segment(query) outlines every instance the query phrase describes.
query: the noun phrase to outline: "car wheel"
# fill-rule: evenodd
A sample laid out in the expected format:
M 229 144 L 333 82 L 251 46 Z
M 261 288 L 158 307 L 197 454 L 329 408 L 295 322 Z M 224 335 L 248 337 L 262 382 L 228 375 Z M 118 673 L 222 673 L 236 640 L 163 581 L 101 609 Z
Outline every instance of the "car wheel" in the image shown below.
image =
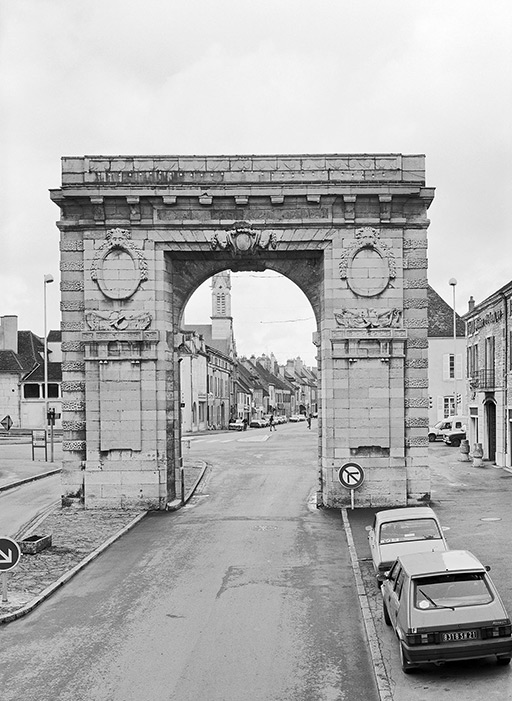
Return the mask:
M 511 657 L 499 656 L 497 658 L 497 664 L 505 666 L 505 665 L 509 665 L 511 661 Z
M 436 440 L 436 435 L 432 433 L 430 433 L 429 435 L 428 433 L 428 438 L 429 442 L 435 442 Z
M 405 655 L 402 642 L 399 643 L 400 661 L 402 670 L 405 674 L 409 674 L 416 669 L 415 665 L 411 664 L 407 659 Z
M 383 603 L 383 615 L 385 623 L 387 626 L 391 626 L 391 620 L 388 612 L 387 607 L 385 603 Z
M 459 447 L 460 445 L 460 441 L 459 439 L 455 439 L 451 441 L 451 445 L 455 447 Z

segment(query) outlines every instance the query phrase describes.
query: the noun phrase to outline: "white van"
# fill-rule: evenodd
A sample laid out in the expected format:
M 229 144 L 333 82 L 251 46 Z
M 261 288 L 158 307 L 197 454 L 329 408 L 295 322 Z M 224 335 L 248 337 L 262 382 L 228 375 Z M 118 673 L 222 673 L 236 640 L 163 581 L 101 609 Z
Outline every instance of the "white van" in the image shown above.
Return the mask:
M 457 416 L 451 416 L 437 422 L 433 427 L 429 427 L 428 434 L 429 442 L 433 442 L 439 439 L 443 441 L 445 433 L 446 434 L 453 431 L 461 432 L 459 431 L 466 431 L 469 423 L 469 417 L 459 415 Z

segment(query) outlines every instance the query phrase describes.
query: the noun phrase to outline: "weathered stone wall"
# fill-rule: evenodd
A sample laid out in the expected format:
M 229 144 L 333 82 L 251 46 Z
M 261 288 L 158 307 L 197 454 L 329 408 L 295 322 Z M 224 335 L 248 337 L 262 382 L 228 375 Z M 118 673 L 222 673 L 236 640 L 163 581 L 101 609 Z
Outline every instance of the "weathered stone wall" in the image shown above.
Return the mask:
M 332 507 L 350 501 L 350 493 L 341 486 L 337 475 L 344 462 L 355 461 L 366 471 L 366 480 L 356 496 L 356 504 L 406 504 L 429 497 L 430 487 L 427 463 L 427 304 L 426 212 L 434 193 L 426 187 L 423 156 L 386 155 L 167 157 L 92 157 L 63 159 L 62 188 L 51 193 L 61 210 L 61 243 L 64 418 L 64 494 L 85 490 L 86 504 L 91 507 L 133 506 L 160 508 L 174 495 L 174 470 L 180 459 L 179 378 L 175 341 L 186 302 L 201 283 L 220 270 L 276 270 L 293 280 L 308 296 L 317 319 L 321 393 L 319 431 L 319 492 L 323 503 Z

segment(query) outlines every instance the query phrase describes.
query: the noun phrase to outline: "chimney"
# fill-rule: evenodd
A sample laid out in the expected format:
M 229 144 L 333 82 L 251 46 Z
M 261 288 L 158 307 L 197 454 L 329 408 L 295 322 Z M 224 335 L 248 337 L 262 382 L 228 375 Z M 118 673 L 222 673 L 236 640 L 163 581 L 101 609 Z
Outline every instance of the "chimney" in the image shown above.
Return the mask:
M 18 317 L 15 315 L 8 315 L 0 317 L 0 350 L 11 350 L 18 354 Z
M 475 302 L 473 296 L 470 296 L 468 303 L 468 308 L 469 312 L 472 312 L 475 306 Z

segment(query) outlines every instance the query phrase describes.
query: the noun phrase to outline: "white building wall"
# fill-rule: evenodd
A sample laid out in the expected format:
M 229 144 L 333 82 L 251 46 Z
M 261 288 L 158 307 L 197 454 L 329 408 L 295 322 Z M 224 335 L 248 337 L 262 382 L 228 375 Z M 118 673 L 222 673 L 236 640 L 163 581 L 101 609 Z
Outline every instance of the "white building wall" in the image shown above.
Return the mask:
M 3 420 L 6 416 L 10 416 L 13 428 L 20 428 L 20 412 L 19 379 L 17 374 L 5 374 L 0 376 L 0 420 Z M 0 428 L 2 432 L 4 431 Z
M 429 425 L 433 425 L 438 421 L 445 417 L 445 398 L 454 396 L 455 384 L 454 379 L 449 377 L 447 370 L 449 363 L 449 357 L 456 349 L 456 382 L 457 394 L 461 396 L 461 401 L 458 407 L 458 414 L 466 415 L 467 411 L 466 384 L 466 337 L 457 337 L 456 345 L 453 338 L 442 337 L 440 338 L 429 338 L 428 345 L 428 375 L 429 397 Z

